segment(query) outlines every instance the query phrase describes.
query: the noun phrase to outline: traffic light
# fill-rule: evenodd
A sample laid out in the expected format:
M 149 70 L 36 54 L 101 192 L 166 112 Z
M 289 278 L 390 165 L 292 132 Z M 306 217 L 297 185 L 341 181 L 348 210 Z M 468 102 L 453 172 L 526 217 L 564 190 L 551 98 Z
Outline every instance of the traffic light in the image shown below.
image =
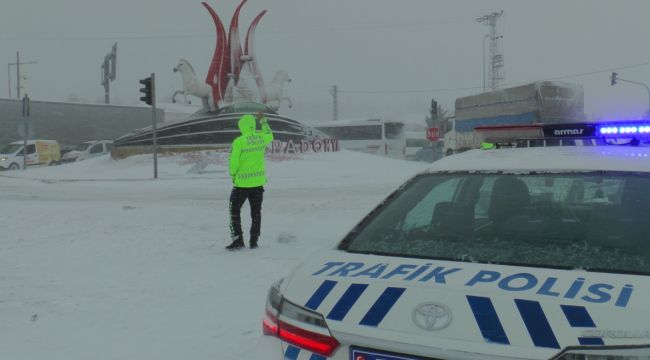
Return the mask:
M 431 106 L 430 111 L 432 120 L 434 121 L 437 119 L 438 115 L 438 104 L 436 100 L 432 98 L 431 102 Z
M 145 87 L 141 88 L 140 87 L 140 92 L 144 94 L 144 95 L 140 97 L 140 100 L 144 102 L 149 105 L 152 105 L 152 81 L 151 77 L 146 77 L 148 78 L 142 79 L 139 82 Z
M 611 79 L 611 86 L 615 85 L 617 82 L 617 75 L 619 75 L 615 72 L 612 72 Z

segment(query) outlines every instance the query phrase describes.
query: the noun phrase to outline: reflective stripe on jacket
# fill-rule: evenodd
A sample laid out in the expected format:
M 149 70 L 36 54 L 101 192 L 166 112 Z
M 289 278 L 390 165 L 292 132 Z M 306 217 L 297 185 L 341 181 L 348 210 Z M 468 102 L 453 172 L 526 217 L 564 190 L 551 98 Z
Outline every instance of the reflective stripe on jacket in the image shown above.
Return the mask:
M 261 131 L 256 131 L 256 121 L 254 116 L 250 115 L 243 115 L 237 123 L 242 134 L 233 141 L 229 161 L 229 173 L 236 187 L 248 188 L 262 186 L 266 183 L 265 166 L 264 158 L 266 147 L 273 139 L 273 135 L 265 117 L 261 122 Z

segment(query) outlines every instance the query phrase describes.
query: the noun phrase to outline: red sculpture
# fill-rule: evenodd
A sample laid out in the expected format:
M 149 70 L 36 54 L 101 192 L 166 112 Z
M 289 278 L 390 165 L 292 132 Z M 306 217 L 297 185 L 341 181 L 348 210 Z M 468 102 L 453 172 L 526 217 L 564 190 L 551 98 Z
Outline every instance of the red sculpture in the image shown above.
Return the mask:
M 249 27 L 246 37 L 244 51 L 241 45 L 238 26 L 239 20 L 239 16 L 241 9 L 247 0 L 242 0 L 235 12 L 231 20 L 228 35 L 226 35 L 224 26 L 217 14 L 211 6 L 205 2 L 202 2 L 203 6 L 208 10 L 214 22 L 217 36 L 214 54 L 208 72 L 206 79 L 206 83 L 211 86 L 214 103 L 218 104 L 225 99 L 227 88 L 235 86 L 242 70 L 243 66 L 248 66 L 256 81 L 262 102 L 266 102 L 266 97 L 263 80 L 257 60 L 254 54 L 253 44 L 254 40 L 254 32 L 262 17 L 266 14 L 266 9 L 257 15 Z

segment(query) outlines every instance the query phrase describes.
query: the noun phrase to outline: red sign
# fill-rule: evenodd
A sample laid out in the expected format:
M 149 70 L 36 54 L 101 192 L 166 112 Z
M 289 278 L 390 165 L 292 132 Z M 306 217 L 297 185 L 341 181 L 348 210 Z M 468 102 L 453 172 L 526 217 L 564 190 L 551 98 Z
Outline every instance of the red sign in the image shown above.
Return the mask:
M 435 141 L 439 140 L 440 136 L 440 132 L 439 128 L 435 127 L 430 127 L 432 128 L 428 128 L 426 132 L 426 138 L 430 141 Z

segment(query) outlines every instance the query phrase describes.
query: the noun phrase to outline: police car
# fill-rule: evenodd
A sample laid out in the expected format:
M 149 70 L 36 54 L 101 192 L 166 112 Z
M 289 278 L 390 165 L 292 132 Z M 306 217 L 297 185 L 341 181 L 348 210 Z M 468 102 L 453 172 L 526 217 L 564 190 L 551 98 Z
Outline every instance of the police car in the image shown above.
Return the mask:
M 506 142 L 516 149 L 473 150 L 435 162 L 430 170 L 408 180 L 367 216 L 333 249 L 311 257 L 270 288 L 263 319 L 262 358 L 277 359 L 397 360 L 436 359 L 608 359 L 617 360 L 650 359 L 650 146 L 650 124 L 626 123 L 543 126 L 524 129 L 529 136 L 524 147 L 521 139 Z M 549 144 L 570 146 L 529 147 L 531 139 Z

